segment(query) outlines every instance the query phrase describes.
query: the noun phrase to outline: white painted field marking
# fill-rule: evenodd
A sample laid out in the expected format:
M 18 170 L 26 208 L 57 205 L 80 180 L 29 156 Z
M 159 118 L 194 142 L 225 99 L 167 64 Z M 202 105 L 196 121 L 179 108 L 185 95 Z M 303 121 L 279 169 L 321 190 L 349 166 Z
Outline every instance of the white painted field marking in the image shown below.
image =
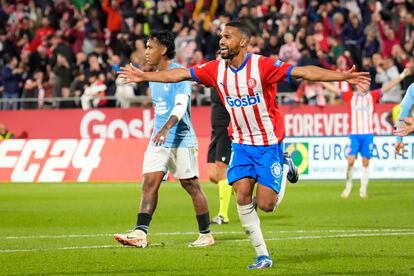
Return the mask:
M 297 240 L 320 239 L 343 238 L 368 237 L 401 236 L 414 235 L 414 232 L 390 232 L 388 233 L 364 233 L 342 234 L 335 235 L 317 236 L 295 236 L 291 237 L 271 238 L 266 239 L 266 241 Z M 89 249 L 119 248 L 123 246 L 117 245 L 93 245 L 91 246 L 75 246 L 71 247 L 51 248 L 44 248 L 22 249 L 0 249 L 0 253 L 12 253 L 29 252 L 52 251 L 78 250 Z M 221 243 L 244 242 L 248 242 L 250 239 L 239 239 L 237 240 L 225 240 L 219 242 Z M 149 246 L 153 247 L 164 246 L 164 243 L 153 243 Z
M 333 235 L 315 236 L 297 236 L 278 238 L 268 238 L 264 240 L 268 241 L 289 240 L 296 240 L 317 239 L 321 239 L 342 238 L 364 237 L 394 236 L 397 236 L 414 235 L 414 232 L 391 232 L 387 233 L 383 232 L 385 233 L 366 233 L 344 234 Z M 225 240 L 221 242 L 240 242 L 249 241 L 246 239 L 240 239 L 238 240 Z
M 414 229 L 323 229 L 321 230 L 290 230 L 268 231 L 263 231 L 263 233 L 270 234 L 281 234 L 304 233 L 346 233 L 365 232 L 369 233 L 374 232 L 409 232 L 414 231 Z M 8 240 L 31 239 L 44 239 L 81 238 L 107 237 L 113 236 L 113 234 L 105 234 L 102 233 L 98 234 L 79 234 L 57 235 L 48 235 L 18 236 L 14 236 L 0 237 L 0 240 Z M 190 235 L 195 235 L 200 234 L 197 232 L 162 232 L 158 233 L 151 233 L 152 236 L 167 236 Z M 244 231 L 225 231 L 215 232 L 211 232 L 215 235 L 238 234 L 244 234 Z

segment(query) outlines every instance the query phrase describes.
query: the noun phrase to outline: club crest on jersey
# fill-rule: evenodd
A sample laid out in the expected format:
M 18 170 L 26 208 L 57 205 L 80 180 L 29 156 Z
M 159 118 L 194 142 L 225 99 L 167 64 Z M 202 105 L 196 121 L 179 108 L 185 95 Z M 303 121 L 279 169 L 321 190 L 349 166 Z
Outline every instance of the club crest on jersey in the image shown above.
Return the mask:
M 256 96 L 252 96 L 248 95 L 241 98 L 233 98 L 229 96 L 226 97 L 226 101 L 229 106 L 232 107 L 244 107 L 248 106 L 255 105 L 261 102 L 261 100 L 259 94 L 254 95 Z
M 274 64 L 275 67 L 279 67 L 284 64 L 281 60 L 276 60 L 276 62 Z
M 254 78 L 250 78 L 247 80 L 247 84 L 250 89 L 252 89 L 256 87 L 257 83 L 255 79 Z
M 273 163 L 270 168 L 271 170 L 272 175 L 276 178 L 278 178 L 282 176 L 282 169 L 281 165 L 277 162 L 275 163 Z
M 164 90 L 167 91 L 169 90 L 170 86 L 170 84 L 169 83 L 165 83 L 164 86 Z

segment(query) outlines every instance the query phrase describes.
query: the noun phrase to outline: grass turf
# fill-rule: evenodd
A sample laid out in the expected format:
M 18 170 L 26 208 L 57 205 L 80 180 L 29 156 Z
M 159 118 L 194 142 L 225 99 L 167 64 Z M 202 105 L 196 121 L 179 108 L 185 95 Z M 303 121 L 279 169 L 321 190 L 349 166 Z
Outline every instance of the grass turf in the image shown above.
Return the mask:
M 240 275 L 247 274 L 270 275 L 309 275 L 356 274 L 401 275 L 414 274 L 414 181 L 371 181 L 369 188 L 369 199 L 359 199 L 357 187 L 349 199 L 341 199 L 339 195 L 343 187 L 342 181 L 301 182 L 295 185 L 288 185 L 284 201 L 276 213 L 259 212 L 262 227 L 268 248 L 274 260 L 274 268 L 257 271 L 247 271 L 245 267 L 253 262 L 255 254 L 239 223 L 233 197 L 230 210 L 230 225 L 212 226 L 217 245 L 207 248 L 188 248 L 187 244 L 197 238 L 197 226 L 191 200 L 177 183 L 164 183 L 161 188 L 158 207 L 151 224 L 149 239 L 152 245 L 145 249 L 120 247 L 112 238 L 113 233 L 126 231 L 134 226 L 139 202 L 140 184 L 0 184 L 0 275 L 65 275 L 69 274 L 108 275 Z M 217 187 L 211 184 L 201 184 L 209 200 L 211 217 L 218 211 L 218 196 Z

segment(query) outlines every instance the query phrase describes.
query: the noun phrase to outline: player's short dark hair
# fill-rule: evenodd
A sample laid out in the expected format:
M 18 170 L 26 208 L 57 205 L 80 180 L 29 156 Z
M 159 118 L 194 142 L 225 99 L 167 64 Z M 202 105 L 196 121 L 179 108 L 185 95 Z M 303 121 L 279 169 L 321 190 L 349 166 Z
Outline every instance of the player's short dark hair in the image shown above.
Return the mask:
M 244 23 L 240 21 L 231 21 L 225 24 L 225 26 L 229 27 L 233 27 L 238 29 L 238 31 L 239 31 L 245 35 L 249 38 L 251 37 L 251 32 L 247 25 Z
M 150 39 L 156 39 L 159 44 L 166 47 L 167 51 L 166 56 L 167 54 L 168 59 L 173 59 L 175 56 L 175 37 L 173 33 L 172 32 L 163 30 L 164 31 L 155 31 L 150 33 L 149 38 Z

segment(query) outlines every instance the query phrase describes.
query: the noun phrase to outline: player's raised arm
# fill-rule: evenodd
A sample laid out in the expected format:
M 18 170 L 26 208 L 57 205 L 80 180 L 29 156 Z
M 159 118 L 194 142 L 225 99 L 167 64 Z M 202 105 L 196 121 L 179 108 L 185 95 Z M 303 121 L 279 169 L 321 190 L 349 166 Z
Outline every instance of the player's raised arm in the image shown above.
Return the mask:
M 189 69 L 183 68 L 176 68 L 169 70 L 165 70 L 157 72 L 144 72 L 133 65 L 130 64 L 125 67 L 121 67 L 121 71 L 118 72 L 119 76 L 124 79 L 124 83 L 143 82 L 150 81 L 154 82 L 173 83 L 182 81 L 187 80 L 192 80 L 191 74 Z
M 395 86 L 401 82 L 404 78 L 412 73 L 410 69 L 406 68 L 405 68 L 401 74 L 396 78 L 389 82 L 381 89 L 384 94 L 388 92 Z
M 350 70 L 343 72 L 339 72 L 322 68 L 315 66 L 297 66 L 292 69 L 291 73 L 291 77 L 296 78 L 300 78 L 312 81 L 346 81 L 352 85 L 356 85 L 360 90 L 365 91 L 369 88 L 371 78 L 369 72 L 355 72 L 355 65 Z

